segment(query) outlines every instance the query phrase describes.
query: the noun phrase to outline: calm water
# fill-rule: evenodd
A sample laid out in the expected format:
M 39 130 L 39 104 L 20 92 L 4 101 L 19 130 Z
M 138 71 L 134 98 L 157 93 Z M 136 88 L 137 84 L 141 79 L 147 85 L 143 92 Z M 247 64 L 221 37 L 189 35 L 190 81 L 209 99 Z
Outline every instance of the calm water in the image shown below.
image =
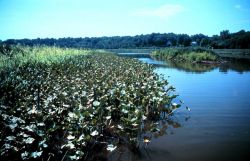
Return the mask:
M 177 128 L 167 129 L 165 135 L 153 139 L 146 149 L 142 149 L 140 156 L 127 156 L 127 160 L 140 160 L 145 161 L 149 160 L 156 161 L 245 161 L 250 160 L 250 63 L 235 61 L 218 67 L 204 66 L 199 66 L 191 64 L 176 64 L 159 61 L 154 60 L 142 54 L 138 59 L 146 63 L 153 64 L 156 66 L 155 72 L 162 75 L 169 80 L 170 84 L 176 87 L 176 92 L 180 95 L 179 99 L 183 100 L 187 106 L 191 108 L 190 112 L 183 107 L 176 112 L 174 116 L 175 120 L 180 123 L 181 127 Z

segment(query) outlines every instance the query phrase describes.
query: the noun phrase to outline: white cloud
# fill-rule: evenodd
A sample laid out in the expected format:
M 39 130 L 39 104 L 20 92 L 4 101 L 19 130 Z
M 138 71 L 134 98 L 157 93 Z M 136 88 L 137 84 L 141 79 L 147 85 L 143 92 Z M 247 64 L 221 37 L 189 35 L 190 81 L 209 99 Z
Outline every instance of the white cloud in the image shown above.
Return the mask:
M 236 9 L 241 9 L 241 5 L 238 4 L 234 6 Z
M 249 9 L 239 4 L 237 4 L 233 7 L 236 9 L 242 12 L 249 12 Z
M 164 18 L 168 18 L 172 17 L 181 12 L 184 10 L 184 7 L 180 5 L 176 4 L 167 4 L 162 6 L 161 6 L 157 8 L 151 9 L 147 8 L 149 9 L 141 9 L 134 12 L 135 15 L 140 16 L 155 17 Z

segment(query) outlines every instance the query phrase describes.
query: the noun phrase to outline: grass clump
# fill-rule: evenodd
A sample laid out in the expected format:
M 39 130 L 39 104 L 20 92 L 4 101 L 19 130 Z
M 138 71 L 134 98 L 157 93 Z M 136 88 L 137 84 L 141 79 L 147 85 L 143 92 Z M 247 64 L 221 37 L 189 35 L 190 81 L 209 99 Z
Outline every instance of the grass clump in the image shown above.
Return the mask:
M 167 48 L 161 50 L 153 51 L 151 54 L 152 57 L 158 59 L 176 61 L 180 62 L 182 61 L 196 63 L 215 63 L 219 61 L 219 57 L 216 55 L 210 52 L 200 49 L 195 49 L 177 48 Z
M 62 61 L 61 60 L 71 56 L 82 55 L 86 55 L 92 53 L 93 53 L 93 51 L 85 49 L 81 49 L 63 48 L 54 47 L 40 46 L 35 47 L 21 46 L 15 46 L 2 44 L 1 46 L 0 44 L 0 69 L 3 68 L 7 67 L 20 66 L 27 63 L 39 62 L 48 64 L 58 62 Z
M 133 59 L 123 58 L 109 54 L 102 53 L 85 55 L 91 51 L 77 52 L 73 57 L 71 51 L 76 51 L 73 49 L 64 49 L 41 47 L 43 48 L 28 49 L 34 57 L 24 54 L 23 61 L 19 61 L 13 66 L 0 71 L 0 91 L 1 95 L 0 100 L 0 127 L 1 125 L 0 136 L 1 158 L 5 158 L 5 160 L 97 160 L 94 156 L 93 149 L 98 147 L 98 151 L 112 151 L 120 144 L 138 145 L 148 132 L 157 132 L 157 124 L 152 124 L 145 129 L 143 125 L 152 120 L 157 120 L 163 117 L 164 114 L 171 114 L 179 105 L 171 101 L 177 96 L 172 94 L 174 88 L 169 86 L 166 80 L 160 79 L 158 75 L 153 72 L 152 66 L 145 64 Z M 11 65 L 13 60 L 9 59 Z M 51 59 L 50 55 L 55 59 Z

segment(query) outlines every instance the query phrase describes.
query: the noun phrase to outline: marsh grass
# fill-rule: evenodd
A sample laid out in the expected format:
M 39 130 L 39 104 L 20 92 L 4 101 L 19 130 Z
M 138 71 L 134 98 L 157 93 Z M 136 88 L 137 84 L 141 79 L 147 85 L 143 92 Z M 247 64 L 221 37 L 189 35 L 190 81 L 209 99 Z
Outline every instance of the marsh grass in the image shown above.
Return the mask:
M 82 49 L 62 48 L 55 47 L 39 46 L 34 47 L 22 46 L 11 46 L 1 45 L 0 48 L 0 68 L 10 67 L 8 68 L 10 68 L 14 66 L 21 66 L 26 63 L 40 62 L 42 63 L 49 64 L 59 62 L 64 59 L 71 56 L 81 55 L 85 55 L 95 52 L 92 50 Z
M 210 62 L 210 63 L 214 62 L 215 63 L 219 61 L 219 57 L 215 54 L 201 49 L 194 49 L 176 48 L 165 48 L 167 49 L 157 50 L 152 52 L 151 55 L 154 58 L 158 59 L 175 61 L 180 62 L 182 61 L 196 63 L 206 63 Z

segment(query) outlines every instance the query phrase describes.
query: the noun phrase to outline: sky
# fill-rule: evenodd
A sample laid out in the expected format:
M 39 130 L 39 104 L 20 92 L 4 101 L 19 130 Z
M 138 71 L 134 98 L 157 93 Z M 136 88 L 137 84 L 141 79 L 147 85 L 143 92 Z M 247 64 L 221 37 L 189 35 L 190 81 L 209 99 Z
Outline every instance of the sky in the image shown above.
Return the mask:
M 201 33 L 210 36 L 217 34 L 226 29 L 233 33 L 243 29 L 250 32 L 250 0 L 0 0 L 0 40 L 30 38 L 51 38 L 74 37 L 89 37 L 112 36 L 130 36 L 153 33 L 168 33 L 172 32 L 177 34 L 182 33 L 192 35 Z

